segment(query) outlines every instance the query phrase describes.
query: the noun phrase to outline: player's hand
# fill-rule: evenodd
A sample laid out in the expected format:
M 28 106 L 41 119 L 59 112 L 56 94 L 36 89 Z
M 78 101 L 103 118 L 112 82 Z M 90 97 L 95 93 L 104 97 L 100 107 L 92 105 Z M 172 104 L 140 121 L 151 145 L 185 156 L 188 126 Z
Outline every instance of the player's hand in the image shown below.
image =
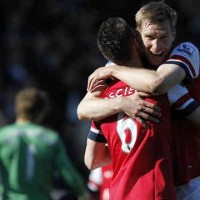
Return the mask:
M 138 120 L 144 127 L 149 128 L 149 126 L 146 121 L 150 121 L 154 123 L 159 123 L 159 120 L 161 116 L 161 109 L 156 105 L 152 103 L 146 101 L 142 98 L 148 97 L 151 95 L 141 92 L 137 92 L 132 95 L 124 97 L 122 97 L 122 110 L 129 116 Z
M 97 69 L 89 76 L 88 80 L 87 91 L 89 91 L 93 90 L 94 86 L 95 87 L 99 80 L 104 80 L 108 79 L 112 77 L 112 69 L 114 69 L 110 66 L 111 67 L 101 67 Z
M 108 86 L 106 82 L 103 80 L 99 80 L 90 91 L 92 93 L 98 91 L 102 92 L 105 91 Z

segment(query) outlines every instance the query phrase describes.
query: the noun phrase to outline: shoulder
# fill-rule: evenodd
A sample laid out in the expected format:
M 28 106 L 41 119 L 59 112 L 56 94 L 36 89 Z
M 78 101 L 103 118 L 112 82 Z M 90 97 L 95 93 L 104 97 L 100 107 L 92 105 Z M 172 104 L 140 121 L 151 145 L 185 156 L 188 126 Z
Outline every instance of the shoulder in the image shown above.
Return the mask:
M 57 135 L 58 133 L 56 131 L 51 128 L 44 126 L 39 125 L 38 128 L 39 128 L 49 134 L 53 135 Z
M 19 132 L 18 127 L 16 124 L 9 124 L 11 125 L 7 125 L 5 126 L 0 128 L 0 143 L 4 141 L 10 139 L 8 140 L 12 139 L 11 140 L 15 138 Z
M 45 133 L 51 137 L 55 138 L 56 139 L 60 138 L 59 137 L 59 136 L 58 132 L 52 129 L 47 127 L 42 127 L 41 125 L 41 128 Z
M 52 144 L 57 144 L 57 142 L 58 142 L 60 138 L 58 133 L 52 129 L 44 126 L 38 125 L 34 125 L 34 131 L 38 133 L 40 135 L 37 135 L 41 138 L 40 139 L 47 143 Z
M 172 52 L 172 53 L 176 51 L 176 52 L 180 52 L 179 53 L 184 55 L 188 57 L 192 57 L 198 54 L 199 54 L 199 50 L 197 46 L 191 42 L 186 41 L 186 42 L 179 43 L 178 45 L 173 48 L 171 52 Z
M 190 78 L 188 79 L 193 79 L 199 76 L 200 62 L 200 57 L 199 50 L 193 43 L 189 42 L 183 42 L 173 48 L 170 54 L 168 61 L 174 64 L 176 64 L 178 65 L 185 70 L 187 75 Z
M 13 130 L 14 128 L 16 130 L 17 129 L 17 125 L 15 124 L 11 124 L 4 126 L 0 128 L 0 133 L 7 132 L 9 132 Z

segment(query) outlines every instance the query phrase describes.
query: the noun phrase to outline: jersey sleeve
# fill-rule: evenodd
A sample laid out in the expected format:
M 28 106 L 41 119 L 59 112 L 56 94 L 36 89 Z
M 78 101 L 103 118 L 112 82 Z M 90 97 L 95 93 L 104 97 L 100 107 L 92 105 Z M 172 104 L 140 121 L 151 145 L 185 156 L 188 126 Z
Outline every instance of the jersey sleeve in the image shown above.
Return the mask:
M 92 121 L 89 133 L 88 134 L 88 138 L 96 142 L 107 143 L 107 141 L 102 132 L 100 128 L 100 124 L 98 122 Z
M 73 164 L 62 141 L 60 137 L 59 138 L 55 146 L 56 151 L 55 160 L 56 170 L 58 170 L 62 177 L 66 185 L 70 187 L 70 188 L 77 197 L 80 196 L 84 195 L 84 194 L 86 190 L 86 185 L 83 178 L 79 173 Z
M 191 97 L 186 87 L 185 87 L 181 85 L 176 85 L 168 91 L 168 98 L 171 106 L 173 110 L 174 110 L 180 115 L 184 116 L 184 117 L 188 115 L 193 112 L 196 108 L 200 106 L 200 104 Z
M 196 78 L 199 74 L 200 63 L 199 52 L 198 48 L 193 44 L 189 42 L 184 42 L 177 46 L 172 50 L 168 60 L 164 62 L 166 63 L 164 64 L 176 64 L 180 66 L 181 68 L 185 70 L 187 79 L 192 79 Z

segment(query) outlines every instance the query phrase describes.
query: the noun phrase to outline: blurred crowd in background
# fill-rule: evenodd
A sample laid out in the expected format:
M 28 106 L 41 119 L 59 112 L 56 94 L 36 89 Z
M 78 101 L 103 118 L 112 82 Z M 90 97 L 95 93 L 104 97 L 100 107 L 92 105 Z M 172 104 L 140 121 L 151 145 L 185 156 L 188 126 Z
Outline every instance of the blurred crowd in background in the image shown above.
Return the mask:
M 108 17 L 119 16 L 127 20 L 128 23 L 134 27 L 134 15 L 141 5 L 150 1 L 134 0 L 120 1 L 110 0 L 24 0 L 0 0 L 0 105 L 0 126 L 13 122 L 15 120 L 14 107 L 14 96 L 19 89 L 30 86 L 35 86 L 48 92 L 51 99 L 51 104 L 49 114 L 44 123 L 59 132 L 62 136 L 72 160 L 86 179 L 88 172 L 83 162 L 83 157 L 88 129 L 91 123 L 87 122 L 80 122 L 76 115 L 76 109 L 79 102 L 86 92 L 87 80 L 88 76 L 93 72 L 96 67 L 103 66 L 106 62 L 97 48 L 96 41 L 96 36 L 98 28 L 101 22 Z M 188 1 L 184 0 L 171 1 L 173 0 L 164 0 L 178 12 L 177 42 L 182 41 L 193 41 L 198 47 L 200 44 L 200 2 L 197 0 Z

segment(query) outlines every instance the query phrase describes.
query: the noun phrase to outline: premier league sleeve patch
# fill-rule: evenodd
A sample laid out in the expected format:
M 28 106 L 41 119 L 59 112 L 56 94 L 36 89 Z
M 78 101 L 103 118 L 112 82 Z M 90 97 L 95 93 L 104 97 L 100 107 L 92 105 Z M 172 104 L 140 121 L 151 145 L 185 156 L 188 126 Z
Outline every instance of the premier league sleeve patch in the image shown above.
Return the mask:
M 186 71 L 187 76 L 193 79 L 199 76 L 200 68 L 200 60 L 199 51 L 197 47 L 193 44 L 190 42 L 183 42 L 174 48 L 171 52 L 168 60 L 166 60 L 172 62 L 177 65 L 178 65 Z
M 184 43 L 180 45 L 179 46 L 178 51 L 182 52 L 184 54 L 189 57 L 192 57 L 195 51 L 195 48 L 191 45 L 189 44 L 191 43 Z

